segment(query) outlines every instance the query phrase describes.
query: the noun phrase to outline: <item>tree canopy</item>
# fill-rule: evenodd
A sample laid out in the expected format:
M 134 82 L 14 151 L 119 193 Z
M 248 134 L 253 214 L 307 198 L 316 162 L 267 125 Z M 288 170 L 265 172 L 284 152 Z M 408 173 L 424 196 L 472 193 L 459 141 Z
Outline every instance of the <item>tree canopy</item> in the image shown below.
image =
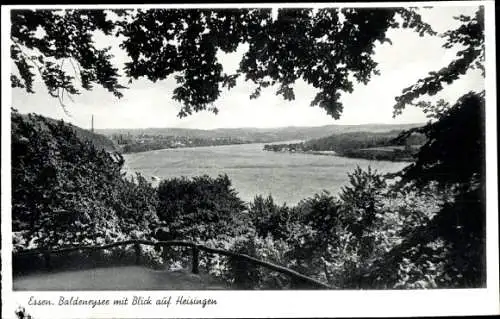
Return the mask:
M 428 76 L 417 81 L 417 83 L 404 89 L 401 96 L 396 97 L 396 103 L 394 107 L 394 116 L 399 115 L 406 105 L 414 104 L 414 100 L 424 95 L 434 95 L 443 89 L 443 84 L 451 84 L 471 69 L 477 68 L 481 70 L 483 77 L 485 76 L 484 61 L 485 54 L 484 41 L 484 7 L 480 6 L 473 17 L 462 15 L 454 18 L 462 23 L 455 29 L 446 31 L 442 36 L 447 40 L 443 46 L 444 48 L 460 47 L 460 50 L 456 53 L 457 58 L 438 71 L 430 72 Z M 437 109 L 432 107 L 429 103 L 421 102 L 416 104 L 424 109 L 431 117 L 437 118 L 441 115 L 439 111 L 439 106 L 443 103 L 437 103 Z
M 105 12 L 101 10 L 70 10 L 62 12 L 61 10 L 11 10 L 11 57 L 17 69 L 19 76 L 13 73 L 11 75 L 11 86 L 23 88 L 29 93 L 34 93 L 33 86 L 36 74 L 41 77 L 50 95 L 58 98 L 63 103 L 65 93 L 69 96 L 80 93 L 74 80 L 77 76 L 83 89 L 90 90 L 94 84 L 99 84 L 118 97 L 123 96 L 119 89 L 124 89 L 118 82 L 118 70 L 111 62 L 110 48 L 97 49 L 93 41 L 93 34 L 97 29 L 110 36 L 114 29 L 114 25 L 107 17 Z M 71 64 L 74 71 L 73 75 L 69 74 L 62 69 L 65 62 Z
M 12 87 L 22 87 L 32 94 L 35 74 L 39 73 L 50 94 L 63 102 L 65 94 L 69 96 L 80 93 L 75 82 L 79 80 L 83 89 L 90 90 L 96 83 L 121 98 L 125 87 L 120 82 L 120 71 L 113 65 L 110 48 L 98 49 L 93 41 L 93 34 L 99 30 L 106 35 L 122 37 L 121 48 L 125 50 L 131 61 L 126 63 L 123 72 L 130 80 L 145 77 L 154 82 L 174 75 L 178 85 L 173 93 L 173 99 L 183 103 L 178 116 L 183 117 L 202 110 L 219 111 L 214 104 L 224 88 L 230 89 L 234 87 L 239 76 L 244 75 L 246 81 L 251 81 L 258 86 L 249 97 L 257 98 L 263 88 L 277 84 L 277 94 L 288 100 L 295 99 L 293 84 L 300 78 L 320 91 L 310 103 L 319 106 L 335 119 L 340 117 L 343 107 L 339 99 L 341 92 L 353 92 L 353 81 L 367 83 L 373 75 L 378 73 L 377 62 L 372 59 L 376 42 L 391 42 L 386 33 L 391 28 L 411 28 L 423 36 L 437 34 L 421 18 L 416 9 L 398 8 L 370 8 L 280 9 L 275 19 L 271 9 L 249 9 L 166 9 L 130 10 L 12 10 L 11 55 L 19 73 L 11 75 Z M 220 50 L 226 53 L 234 52 L 243 43 L 249 44 L 249 50 L 243 56 L 238 69 L 235 74 L 226 74 L 216 54 Z M 63 64 L 70 62 L 75 74 L 64 71 Z
M 421 101 L 415 104 L 415 100 L 424 95 L 434 95 L 443 89 L 443 83 L 450 84 L 471 69 L 477 68 L 481 70 L 484 78 L 485 72 L 483 63 L 485 54 L 484 39 L 484 8 L 480 6 L 474 17 L 464 16 L 455 17 L 462 23 L 456 29 L 447 31 L 443 35 L 446 39 L 445 47 L 450 48 L 454 46 L 458 46 L 457 58 L 437 72 L 430 72 L 426 78 L 418 80 L 417 83 L 403 90 L 402 96 L 396 97 L 397 102 L 394 108 L 394 114 L 398 115 L 406 105 L 416 105 L 422 108 L 433 121 L 422 127 L 409 130 L 398 138 L 405 139 L 416 131 L 427 136 L 427 143 L 421 148 L 416 162 L 405 169 L 403 173 L 406 180 L 415 181 L 420 185 L 424 185 L 436 180 L 441 186 L 466 185 L 470 186 L 484 180 L 485 172 L 485 92 L 466 92 L 453 104 L 443 100 L 433 103 Z

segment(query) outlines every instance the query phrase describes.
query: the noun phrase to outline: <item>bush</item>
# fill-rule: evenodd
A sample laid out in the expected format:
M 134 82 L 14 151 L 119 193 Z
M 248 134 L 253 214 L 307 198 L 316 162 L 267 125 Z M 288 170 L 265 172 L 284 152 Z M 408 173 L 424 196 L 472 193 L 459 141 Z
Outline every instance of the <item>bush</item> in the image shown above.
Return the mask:
M 238 289 L 251 289 L 259 287 L 261 279 L 261 273 L 259 270 L 259 266 L 242 259 L 230 257 L 228 261 L 228 270 L 232 277 L 232 281 Z M 231 250 L 236 253 L 251 256 L 256 256 L 257 254 L 255 239 L 247 237 L 235 242 Z
M 223 256 L 216 254 L 202 254 L 202 258 L 200 258 L 200 265 L 206 269 L 209 274 L 218 277 L 240 289 L 283 289 L 289 287 L 290 281 L 288 277 L 279 273 L 245 260 Z M 289 267 L 291 266 L 289 257 L 290 249 L 289 245 L 282 240 L 273 239 L 270 235 L 265 238 L 257 236 L 252 229 L 247 234 L 223 239 L 211 240 L 204 243 L 207 246 L 231 251 L 239 254 L 243 254 L 278 265 Z
M 285 239 L 291 237 L 291 231 L 290 226 L 296 219 L 290 208 L 285 205 L 281 206 L 276 205 L 271 195 L 264 199 L 261 195 L 254 197 L 254 201 L 249 203 L 248 214 L 256 230 L 258 236 L 263 237 L 270 235 L 274 238 L 279 239 Z
M 244 230 L 244 219 L 243 212 L 245 208 L 244 203 L 237 196 L 227 175 L 221 175 L 215 179 L 205 175 L 190 179 L 183 177 L 162 181 L 158 187 L 158 199 L 157 212 L 161 221 L 166 224 L 171 237 L 183 240 L 203 241 L 213 239 L 222 234 L 233 236 Z

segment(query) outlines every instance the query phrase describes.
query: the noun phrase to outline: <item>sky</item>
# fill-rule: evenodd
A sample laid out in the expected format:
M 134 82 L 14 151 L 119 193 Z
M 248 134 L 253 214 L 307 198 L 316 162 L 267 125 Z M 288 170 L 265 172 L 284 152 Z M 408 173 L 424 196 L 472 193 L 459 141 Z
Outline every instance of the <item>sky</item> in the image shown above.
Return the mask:
M 35 85 L 36 94 L 29 94 L 20 89 L 12 89 L 12 106 L 22 113 L 32 112 L 69 122 L 84 128 L 89 128 L 93 114 L 95 129 L 120 128 L 174 127 L 205 129 L 247 127 L 316 126 L 334 124 L 401 123 L 421 123 L 427 120 L 422 111 L 415 107 L 407 107 L 401 115 L 392 118 L 394 99 L 401 91 L 432 71 L 436 71 L 447 65 L 455 56 L 456 51 L 442 48 L 443 38 L 430 36 L 420 37 L 412 30 L 393 29 L 388 31 L 388 36 L 393 43 L 377 44 L 374 59 L 379 65 L 380 75 L 374 76 L 368 84 L 355 84 L 353 93 L 340 96 L 345 109 L 339 120 L 332 119 L 322 108 L 309 106 L 316 93 L 314 88 L 301 81 L 297 82 L 294 87 L 296 97 L 295 101 L 286 101 L 280 96 L 275 96 L 276 88 L 271 87 L 263 90 L 261 96 L 254 100 L 248 99 L 254 87 L 251 83 L 238 80 L 238 85 L 230 91 L 224 90 L 215 104 L 220 112 L 216 115 L 206 110 L 181 119 L 177 117 L 181 104 L 171 99 L 173 90 L 177 85 L 172 77 L 155 83 L 143 79 L 134 81 L 124 93 L 124 97 L 119 99 L 96 85 L 92 91 L 82 90 L 82 94 L 73 97 L 73 102 L 66 100 L 66 105 L 69 115 L 65 114 L 57 99 L 50 97 L 39 79 Z M 421 9 L 423 20 L 431 25 L 435 31 L 443 32 L 459 24 L 452 18 L 461 14 L 472 15 L 478 8 L 474 6 L 448 6 Z M 484 80 L 478 71 L 471 71 L 435 96 L 426 100 L 445 99 L 452 103 L 466 91 L 484 89 Z M 119 39 L 109 39 L 96 34 L 95 40 L 98 47 L 111 45 L 115 64 L 120 66 L 128 59 L 125 53 L 118 47 Z M 218 57 L 224 67 L 224 72 L 229 73 L 235 71 L 246 47 L 241 44 L 237 51 L 231 54 L 220 53 Z

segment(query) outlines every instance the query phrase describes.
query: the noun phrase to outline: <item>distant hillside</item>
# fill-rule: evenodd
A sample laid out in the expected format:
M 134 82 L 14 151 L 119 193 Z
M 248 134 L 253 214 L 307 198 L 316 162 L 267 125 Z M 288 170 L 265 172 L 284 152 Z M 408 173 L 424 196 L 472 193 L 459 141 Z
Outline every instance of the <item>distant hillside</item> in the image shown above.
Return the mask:
M 306 150 L 319 151 L 330 151 L 343 152 L 347 150 L 380 147 L 395 146 L 394 140 L 398 137 L 402 130 L 392 130 L 385 132 L 369 132 L 365 131 L 357 132 L 351 132 L 336 134 L 330 136 L 317 139 L 313 139 L 305 142 L 304 146 Z M 404 142 L 410 145 L 422 145 L 425 141 L 425 136 L 415 133 Z M 399 145 L 404 145 L 400 143 Z
M 64 125 L 71 128 L 76 134 L 79 139 L 88 141 L 94 144 L 95 148 L 102 149 L 112 152 L 117 150 L 113 142 L 106 136 L 102 134 L 92 132 L 88 130 L 81 128 L 70 123 L 64 122 Z M 51 118 L 47 117 L 43 117 L 45 122 L 57 124 L 61 121 Z M 19 114 L 25 121 L 29 118 L 29 114 Z M 38 124 L 43 125 L 41 120 Z
M 421 123 L 413 124 L 372 124 L 350 125 L 330 125 L 314 127 L 298 127 L 268 128 L 224 128 L 208 130 L 177 128 L 155 128 L 133 129 L 104 129 L 96 130 L 100 133 L 109 136 L 116 134 L 128 134 L 136 136 L 140 134 L 174 136 L 183 136 L 197 138 L 231 138 L 243 140 L 250 142 L 268 142 L 303 139 L 314 139 L 335 134 L 364 131 L 365 132 L 385 132 L 393 130 L 402 130 L 424 125 Z
M 264 150 L 268 151 L 283 152 L 306 152 L 316 154 L 338 155 L 355 158 L 362 158 L 376 160 L 407 161 L 411 161 L 421 145 L 425 143 L 426 137 L 422 134 L 415 133 L 410 136 L 403 142 L 396 143 L 395 140 L 403 130 L 392 130 L 384 132 L 369 132 L 365 131 L 347 132 L 335 134 L 329 136 L 298 143 L 280 144 L 268 144 L 264 145 Z

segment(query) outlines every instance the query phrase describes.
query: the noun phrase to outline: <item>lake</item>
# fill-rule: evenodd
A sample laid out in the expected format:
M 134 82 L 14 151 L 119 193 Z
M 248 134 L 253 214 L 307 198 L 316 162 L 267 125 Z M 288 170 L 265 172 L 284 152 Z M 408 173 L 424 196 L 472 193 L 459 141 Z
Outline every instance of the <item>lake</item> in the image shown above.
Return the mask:
M 292 205 L 305 198 L 325 190 L 335 194 L 340 191 L 342 186 L 348 183 L 347 173 L 351 172 L 358 166 L 365 169 L 369 166 L 381 172 L 396 172 L 409 164 L 402 162 L 374 161 L 341 157 L 328 155 L 319 155 L 300 153 L 284 153 L 263 151 L 264 144 L 247 144 L 168 149 L 128 154 L 124 155 L 126 171 L 130 173 L 135 171 L 140 173 L 149 179 L 154 176 L 163 179 L 184 176 L 190 177 L 206 174 L 213 177 L 224 173 L 228 175 L 241 199 L 245 201 L 250 201 L 258 194 L 266 196 L 270 193 L 278 204 L 286 203 Z M 289 143 L 289 141 L 279 143 Z

